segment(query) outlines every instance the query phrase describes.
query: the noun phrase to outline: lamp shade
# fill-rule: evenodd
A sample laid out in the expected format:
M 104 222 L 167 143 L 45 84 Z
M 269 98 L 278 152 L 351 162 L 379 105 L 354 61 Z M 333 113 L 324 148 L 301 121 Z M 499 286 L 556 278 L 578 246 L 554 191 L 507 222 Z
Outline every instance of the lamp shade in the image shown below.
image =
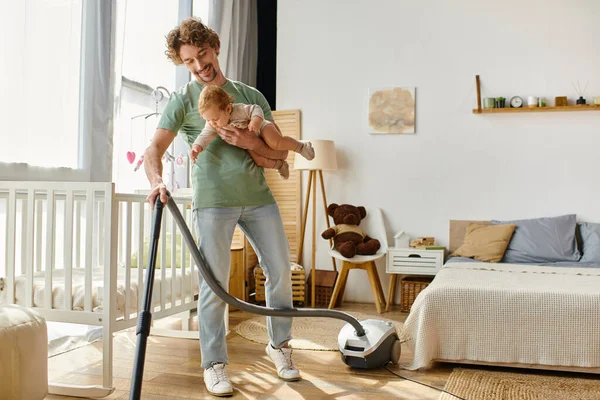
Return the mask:
M 310 140 L 311 143 L 315 152 L 315 158 L 309 161 L 299 154 L 295 154 L 294 169 L 299 170 L 337 170 L 337 163 L 335 145 L 333 141 L 329 140 Z

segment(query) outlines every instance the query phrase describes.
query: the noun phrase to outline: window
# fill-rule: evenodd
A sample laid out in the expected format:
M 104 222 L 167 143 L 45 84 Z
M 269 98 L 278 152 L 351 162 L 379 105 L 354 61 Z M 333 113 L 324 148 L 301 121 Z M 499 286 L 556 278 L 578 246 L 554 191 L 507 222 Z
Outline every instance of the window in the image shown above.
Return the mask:
M 200 18 L 205 24 L 208 24 L 209 6 L 209 0 L 193 0 L 193 15 Z
M 113 162 L 113 178 L 117 192 L 126 193 L 150 188 L 142 166 L 135 170 L 136 165 L 152 138 L 160 116 L 132 119 L 132 117 L 156 112 L 156 104 L 151 95 L 152 90 L 160 86 L 172 92 L 184 83 L 176 81 L 176 66 L 165 56 L 167 33 L 179 23 L 179 1 L 146 0 L 144 1 L 128 1 L 120 11 L 124 12 L 124 30 L 122 62 L 122 82 L 119 111 L 117 115 L 118 122 L 115 126 Z M 200 17 L 204 23 L 208 21 L 209 0 L 193 0 L 194 15 Z M 165 159 L 163 166 L 163 179 L 169 183 L 172 170 L 172 164 Z M 162 91 L 165 97 L 158 105 L 158 112 L 162 111 L 168 100 L 166 91 Z
M 126 6 L 123 61 L 122 74 L 128 79 L 145 84 L 151 87 L 164 86 L 170 89 L 175 85 L 175 76 L 174 65 L 168 61 L 164 53 L 166 49 L 165 42 L 165 35 L 178 24 L 178 1 L 152 0 L 144 1 L 128 1 Z
M 175 1 L 151 0 L 149 1 L 128 1 L 124 10 L 124 28 L 122 63 L 122 82 L 120 108 L 118 114 L 118 122 L 115 126 L 113 161 L 113 178 L 118 192 L 131 192 L 141 189 L 148 189 L 149 185 L 142 165 L 135 171 L 135 167 L 152 138 L 158 121 L 157 117 L 131 119 L 132 117 L 155 112 L 156 105 L 150 93 L 160 85 L 170 91 L 175 87 L 176 67 L 165 56 L 165 36 L 177 23 L 179 2 Z M 161 110 L 166 103 L 164 99 L 159 105 Z
M 79 109 L 82 0 L 22 0 L 8 3 L 0 15 L 0 91 L 0 107 L 3 125 L 1 135 L 3 143 L 0 147 L 0 162 L 11 163 L 25 163 L 36 166 L 78 168 L 78 140 Z

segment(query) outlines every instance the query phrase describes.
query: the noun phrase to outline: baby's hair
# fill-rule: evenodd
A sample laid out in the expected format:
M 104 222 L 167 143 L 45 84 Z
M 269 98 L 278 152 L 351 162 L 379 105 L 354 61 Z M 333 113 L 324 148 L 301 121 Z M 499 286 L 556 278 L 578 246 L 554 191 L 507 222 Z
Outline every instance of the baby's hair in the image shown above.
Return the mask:
M 201 115 L 204 112 L 209 108 L 215 104 L 220 110 L 226 110 L 228 105 L 233 104 L 234 100 L 234 97 L 230 95 L 224 90 L 220 87 L 215 85 L 207 85 L 202 91 L 199 97 L 198 106 L 198 110 Z

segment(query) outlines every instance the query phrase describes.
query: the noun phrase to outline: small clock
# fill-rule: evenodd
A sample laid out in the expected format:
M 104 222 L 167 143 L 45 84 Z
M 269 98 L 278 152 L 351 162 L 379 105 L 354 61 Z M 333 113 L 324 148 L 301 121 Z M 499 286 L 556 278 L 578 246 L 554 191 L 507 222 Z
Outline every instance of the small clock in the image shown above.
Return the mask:
M 523 99 L 522 98 L 518 96 L 515 96 L 510 99 L 510 106 L 513 108 L 518 108 L 522 107 L 523 103 Z

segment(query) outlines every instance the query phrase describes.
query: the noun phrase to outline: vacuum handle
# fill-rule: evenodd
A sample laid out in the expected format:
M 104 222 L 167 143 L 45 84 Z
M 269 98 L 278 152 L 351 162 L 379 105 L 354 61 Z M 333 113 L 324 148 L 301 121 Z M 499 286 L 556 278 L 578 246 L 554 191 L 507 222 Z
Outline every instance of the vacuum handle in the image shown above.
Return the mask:
M 137 342 L 133 373 L 133 378 L 131 382 L 130 400 L 139 400 L 141 396 L 147 341 L 150 331 L 152 317 L 151 313 L 152 309 L 152 297 L 156 263 L 164 205 L 160 200 L 160 194 L 156 198 L 153 222 L 150 238 L 149 254 L 146 275 L 146 283 L 141 312 L 139 314 L 136 332 Z M 144 259 L 140 256 L 140 260 Z
M 155 267 L 156 265 L 161 226 L 163 215 L 164 205 L 160 200 L 160 195 L 157 195 L 155 203 L 155 210 L 150 238 L 150 247 L 147 268 L 147 273 L 146 275 L 148 284 L 147 284 L 146 289 L 152 289 L 154 278 Z M 143 301 L 143 310 L 152 310 L 152 291 L 146 290 Z

